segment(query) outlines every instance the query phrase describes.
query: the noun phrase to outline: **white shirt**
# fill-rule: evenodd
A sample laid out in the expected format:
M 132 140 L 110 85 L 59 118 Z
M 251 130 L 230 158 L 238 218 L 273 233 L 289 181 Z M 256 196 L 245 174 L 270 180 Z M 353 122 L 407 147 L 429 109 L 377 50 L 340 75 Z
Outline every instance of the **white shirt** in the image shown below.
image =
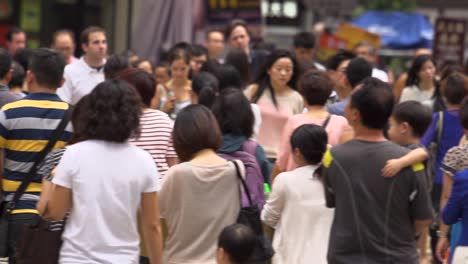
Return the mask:
M 64 72 L 64 77 L 65 81 L 62 87 L 57 90 L 57 93 L 62 100 L 73 105 L 74 105 L 84 96 L 90 93 L 94 89 L 97 84 L 104 81 L 104 73 L 102 68 L 98 70 L 89 66 L 84 60 L 84 57 L 82 57 L 78 60 L 66 66 Z
M 389 81 L 388 76 L 386 72 L 381 70 L 377 68 L 373 68 L 372 73 L 372 77 L 376 78 L 384 82 L 388 82 Z
M 418 87 L 419 86 L 413 85 L 411 86 L 405 87 L 402 91 L 400 98 L 400 104 L 401 102 L 410 101 L 417 101 L 424 105 L 429 107 L 432 108 L 434 103 L 433 94 L 434 96 L 434 89 L 427 90 L 423 90 Z
M 264 223 L 276 229 L 273 241 L 273 246 L 276 252 L 273 258 L 273 264 L 287 263 L 304 264 L 312 263 L 317 264 L 327 264 L 326 257 L 327 253 L 329 236 L 335 210 L 325 207 L 325 200 L 324 189 L 321 181 L 313 176 L 317 166 L 310 165 L 297 168 L 292 171 L 279 174 L 275 179 L 272 191 L 262 212 L 261 216 Z
M 60 258 L 59 263 L 109 263 L 138 263 L 140 238 L 137 229 L 137 211 L 140 205 L 142 193 L 157 192 L 159 188 L 158 175 L 155 163 L 148 153 L 129 143 L 115 143 L 98 140 L 87 140 L 68 147 L 59 164 L 53 182 L 57 185 L 70 189 L 72 193 L 72 207 L 62 236 L 63 242 L 60 252 Z
M 258 105 L 256 104 L 251 104 L 251 107 L 254 117 L 253 134 L 251 138 L 255 140 L 259 132 L 261 125 L 262 122 L 261 111 Z

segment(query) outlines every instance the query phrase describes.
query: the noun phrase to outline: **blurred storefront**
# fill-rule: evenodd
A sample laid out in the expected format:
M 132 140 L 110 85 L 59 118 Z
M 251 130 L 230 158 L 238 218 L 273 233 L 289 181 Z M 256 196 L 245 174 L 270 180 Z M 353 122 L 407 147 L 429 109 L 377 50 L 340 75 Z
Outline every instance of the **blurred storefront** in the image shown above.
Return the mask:
M 0 44 L 4 45 L 5 41 L 5 33 L 9 30 L 11 26 L 18 26 L 27 32 L 28 40 L 27 46 L 33 48 L 39 47 L 49 46 L 53 32 L 59 29 L 68 29 L 74 32 L 78 43 L 81 30 L 90 25 L 99 25 L 107 30 L 109 46 L 109 51 L 122 51 L 128 48 L 129 42 L 128 32 L 131 27 L 131 13 L 133 9 L 133 0 L 0 0 Z M 81 49 L 77 49 L 78 54 Z

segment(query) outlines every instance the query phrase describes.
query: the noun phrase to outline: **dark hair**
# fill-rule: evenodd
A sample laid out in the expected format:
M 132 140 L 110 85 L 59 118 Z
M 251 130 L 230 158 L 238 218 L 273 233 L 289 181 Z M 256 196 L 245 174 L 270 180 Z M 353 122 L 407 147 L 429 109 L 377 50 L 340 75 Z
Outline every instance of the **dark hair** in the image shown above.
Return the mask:
M 350 62 L 347 67 L 346 72 L 346 77 L 348 81 L 352 88 L 354 88 L 360 83 L 367 78 L 372 76 L 372 70 L 373 68 L 370 62 L 363 58 L 355 58 L 350 61 Z
M 218 67 L 213 73 L 219 81 L 219 90 L 221 91 L 226 88 L 231 87 L 235 87 L 241 89 L 242 87 L 242 83 L 240 74 L 237 69 L 233 66 L 229 64 L 223 64 Z
M 12 63 L 12 68 L 13 70 L 11 79 L 8 85 L 9 85 L 10 88 L 15 87 L 22 87 L 26 75 L 24 70 L 22 66 L 18 63 L 14 61 Z
M 468 130 L 468 96 L 465 96 L 465 97 L 460 106 L 459 111 L 459 116 L 460 122 L 462 126 L 465 130 Z
M 315 42 L 316 42 L 314 34 L 310 32 L 300 32 L 293 36 L 293 46 L 296 48 L 300 48 L 311 49 L 315 48 Z
M 192 52 L 193 50 L 192 56 L 195 57 L 203 56 L 204 55 L 208 57 L 208 52 L 207 48 L 203 46 L 198 44 L 194 44 L 193 46 L 192 44 Z
M 182 60 L 188 65 L 190 65 L 191 57 L 191 53 L 187 52 L 187 50 L 181 48 L 178 48 L 174 49 L 169 52 L 168 59 L 169 64 L 171 64 L 175 61 L 178 60 Z
M 414 85 L 418 86 L 420 81 L 419 78 L 419 73 L 421 70 L 423 66 L 427 61 L 431 61 L 435 66 L 436 64 L 431 55 L 421 55 L 417 57 L 416 57 L 413 62 L 408 72 L 408 76 L 405 84 L 406 86 L 410 86 Z M 435 80 L 434 79 L 434 84 L 436 84 Z
M 266 89 L 270 92 L 274 105 L 277 106 L 277 102 L 274 90 L 273 90 L 268 72 L 271 68 L 275 62 L 282 58 L 288 58 L 292 61 L 293 67 L 293 73 L 290 80 L 287 84 L 290 87 L 295 90 L 297 89 L 296 84 L 297 80 L 299 76 L 299 68 L 295 58 L 289 51 L 283 50 L 275 50 L 267 56 L 266 60 L 259 72 L 259 76 L 257 77 L 255 82 L 258 86 L 257 93 L 252 97 L 252 102 L 256 103 L 260 98 Z
M 446 82 L 445 88 L 443 91 L 444 95 L 447 100 L 448 103 L 453 105 L 457 105 L 461 103 L 463 99 L 468 93 L 468 78 L 464 75 L 461 73 L 453 73 L 447 77 Z
M 325 105 L 333 90 L 334 85 L 332 81 L 325 72 L 317 70 L 311 70 L 302 75 L 299 80 L 298 89 L 299 93 L 303 96 L 306 101 L 308 105 L 318 105 L 323 106 Z
M 411 128 L 414 136 L 417 137 L 422 137 L 427 129 L 431 123 L 432 119 L 432 113 L 428 107 L 423 105 L 417 101 L 407 101 L 396 105 L 391 116 L 399 123 L 407 122 Z
M 176 152 L 179 158 L 182 162 L 189 161 L 198 152 L 204 149 L 211 149 L 216 152 L 222 143 L 222 138 L 220 130 L 215 117 L 207 107 L 199 104 L 193 104 L 182 109 L 177 115 L 172 133 L 173 139 L 173 144 Z
M 242 135 L 247 139 L 251 137 L 253 133 L 254 117 L 249 101 L 244 95 L 241 90 L 234 88 L 227 88 L 220 93 L 213 105 L 212 110 L 219 124 L 222 134 Z
M 29 65 L 29 69 L 34 75 L 37 83 L 40 85 L 55 89 L 59 87 L 63 78 L 64 68 L 66 64 L 65 60 L 63 55 L 51 49 L 43 48 L 35 50 L 32 53 Z
M 226 40 L 228 40 L 229 39 L 231 35 L 233 30 L 237 27 L 240 26 L 245 28 L 245 30 L 250 37 L 250 33 L 247 24 L 244 20 L 240 19 L 234 19 L 226 26 L 224 34 Z
M 102 28 L 97 26 L 90 26 L 86 28 L 81 32 L 80 39 L 81 44 L 88 44 L 89 42 L 89 35 L 93 33 L 99 32 L 104 34 L 105 35 L 106 35 L 106 31 Z
M 146 107 L 150 106 L 152 98 L 154 97 L 155 91 L 156 83 L 154 79 L 150 74 L 143 70 L 135 68 L 128 68 L 119 74 L 118 78 L 127 82 L 133 86 L 141 97 L 143 105 Z
M 337 70 L 339 66 L 342 62 L 347 60 L 351 60 L 356 57 L 355 54 L 350 51 L 346 50 L 340 50 L 334 55 L 329 58 L 327 62 L 327 69 L 330 70 Z
M 11 42 L 13 38 L 13 35 L 20 34 L 18 33 L 22 33 L 26 34 L 25 31 L 17 27 L 13 27 L 7 32 L 5 37 L 7 41 Z
M 117 78 L 120 72 L 131 67 L 128 59 L 127 57 L 123 55 L 113 54 L 107 60 L 103 68 L 105 79 L 112 79 Z
M 351 95 L 350 106 L 358 110 L 360 114 L 362 124 L 367 127 L 373 129 L 383 129 L 386 125 L 389 118 L 392 112 L 394 104 L 394 98 L 392 90 L 388 83 L 383 82 L 375 78 L 371 77 L 363 81 L 361 87 Z
M 132 63 L 131 64 L 132 67 L 137 68 L 138 68 L 139 65 L 144 62 L 148 62 L 150 65 L 152 69 L 153 67 L 153 65 L 149 60 L 145 59 L 140 59 L 136 60 Z
M 311 165 L 315 165 L 320 163 L 327 148 L 328 137 L 327 133 L 324 128 L 318 125 L 312 124 L 304 124 L 295 129 L 290 138 L 290 143 L 292 150 L 299 149 L 305 160 Z
M 8 52 L 8 51 L 2 48 L 0 48 L 0 79 L 3 79 L 11 69 L 12 60 L 11 56 Z
M 182 50 L 190 57 L 192 57 L 193 53 L 193 50 L 192 45 L 187 42 L 182 42 L 184 41 L 174 44 L 167 52 L 167 56 L 170 56 L 172 52 L 173 53 L 174 53 L 178 50 Z M 168 59 L 164 59 L 170 62 L 172 60 Z
M 23 49 L 18 49 L 13 57 L 13 60 L 17 62 L 22 66 L 26 73 L 29 69 L 29 63 L 33 50 L 29 48 L 25 48 Z
M 193 77 L 192 82 L 192 90 L 198 97 L 198 103 L 204 105 L 210 109 L 215 100 L 216 96 L 219 91 L 219 82 L 217 78 L 212 74 L 208 72 L 201 71 Z
M 230 49 L 226 56 L 225 60 L 225 64 L 229 64 L 235 67 L 238 71 L 241 76 L 241 80 L 242 80 L 244 86 L 250 82 L 251 78 L 249 70 L 249 59 L 247 55 L 243 49 L 235 48 L 231 49 Z
M 84 100 L 83 105 L 82 112 L 73 125 L 75 133 L 82 135 L 85 140 L 94 139 L 121 143 L 125 142 L 132 136 L 137 136 L 139 131 L 139 121 L 141 113 L 141 101 L 136 91 L 131 85 L 124 81 L 118 80 L 108 80 L 98 84 L 88 95 L 84 96 L 81 100 Z
M 221 233 L 218 240 L 218 248 L 222 248 L 227 254 L 232 262 L 238 264 L 244 264 L 248 262 L 254 251 L 257 240 L 256 236 L 252 229 L 246 225 L 240 224 L 234 224 L 224 228 Z
M 52 38 L 52 43 L 54 44 L 59 35 L 67 35 L 71 38 L 72 42 L 75 42 L 75 38 L 74 33 L 70 30 L 66 29 L 62 29 L 54 32 Z
M 216 76 L 216 74 L 215 73 L 218 68 L 219 67 L 223 65 L 221 64 L 220 64 L 218 60 L 214 59 L 209 59 L 205 62 L 204 62 L 200 70 L 201 71 L 209 72 L 210 73 Z

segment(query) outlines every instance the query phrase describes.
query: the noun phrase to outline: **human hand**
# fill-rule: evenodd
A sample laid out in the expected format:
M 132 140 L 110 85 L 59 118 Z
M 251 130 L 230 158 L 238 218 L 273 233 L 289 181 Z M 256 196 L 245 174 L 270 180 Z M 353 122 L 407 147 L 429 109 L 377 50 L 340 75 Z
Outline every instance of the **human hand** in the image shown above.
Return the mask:
M 443 262 L 445 257 L 446 252 L 449 247 L 449 242 L 447 237 L 439 237 L 438 242 L 436 248 L 436 255 L 439 260 L 439 261 Z
M 397 159 L 390 159 L 392 160 L 388 160 L 385 166 L 382 170 L 382 175 L 387 178 L 389 178 L 395 176 L 402 168 L 401 162 Z
M 175 103 L 175 96 L 170 96 L 172 97 L 168 97 L 161 110 L 166 113 L 170 113 L 174 109 Z

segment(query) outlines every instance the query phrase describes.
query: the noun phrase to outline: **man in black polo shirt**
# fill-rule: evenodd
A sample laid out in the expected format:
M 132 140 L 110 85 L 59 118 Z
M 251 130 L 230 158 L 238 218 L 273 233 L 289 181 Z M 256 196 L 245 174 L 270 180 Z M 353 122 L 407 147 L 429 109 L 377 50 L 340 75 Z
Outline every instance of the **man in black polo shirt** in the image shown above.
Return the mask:
M 401 157 L 409 151 L 385 139 L 383 129 L 392 112 L 394 101 L 391 89 L 386 83 L 370 77 L 354 90 L 349 104 L 345 109 L 345 115 L 355 132 L 355 138 L 347 143 L 334 147 L 324 155 L 324 182 L 328 207 L 335 207 L 335 215 L 331 231 L 328 252 L 328 260 L 330 264 L 349 263 L 393 263 L 420 263 L 417 248 L 417 237 L 421 230 L 430 224 L 432 217 L 432 210 L 424 172 L 424 165 L 420 164 L 406 168 L 393 178 L 383 178 L 381 172 L 387 160 Z

